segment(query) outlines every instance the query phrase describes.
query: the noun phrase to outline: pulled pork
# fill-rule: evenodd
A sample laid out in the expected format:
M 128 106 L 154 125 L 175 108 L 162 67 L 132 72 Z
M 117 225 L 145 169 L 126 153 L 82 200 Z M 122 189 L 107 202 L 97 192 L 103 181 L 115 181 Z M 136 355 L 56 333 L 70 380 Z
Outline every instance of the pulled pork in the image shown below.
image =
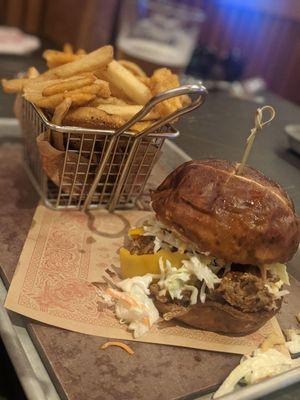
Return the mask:
M 265 286 L 265 282 L 261 277 L 249 272 L 229 271 L 222 279 L 219 286 L 215 291 L 218 294 L 227 302 L 231 305 L 245 312 L 254 312 L 262 310 L 270 311 L 276 307 L 274 300 L 274 297 Z
M 141 255 L 146 254 L 150 254 L 154 253 L 154 238 L 155 237 L 151 236 L 133 235 L 135 236 L 132 236 L 129 242 L 126 246 L 130 253 L 132 254 Z
M 229 271 L 222 279 L 218 287 L 214 290 L 207 294 L 207 299 L 210 300 L 222 303 L 228 303 L 232 306 L 244 312 L 255 312 L 263 310 L 270 311 L 277 307 L 276 305 L 276 301 L 273 294 L 271 294 L 265 286 L 271 279 L 266 282 L 257 274 L 253 271 L 249 272 L 235 271 Z M 182 299 L 176 299 L 172 300 L 169 294 L 160 294 L 160 289 L 157 283 L 152 283 L 150 286 L 151 295 L 158 301 L 162 303 L 173 303 L 179 306 L 188 307 L 190 304 L 190 300 L 191 292 L 187 290 L 182 291 Z
M 185 290 L 182 291 L 182 299 L 176 299 L 176 298 L 172 300 L 168 292 L 165 294 L 160 294 L 160 289 L 158 284 L 156 283 L 152 283 L 149 288 L 150 288 L 150 292 L 153 297 L 158 301 L 162 303 L 169 303 L 171 302 L 177 305 L 185 307 L 188 307 L 190 304 L 191 291 Z

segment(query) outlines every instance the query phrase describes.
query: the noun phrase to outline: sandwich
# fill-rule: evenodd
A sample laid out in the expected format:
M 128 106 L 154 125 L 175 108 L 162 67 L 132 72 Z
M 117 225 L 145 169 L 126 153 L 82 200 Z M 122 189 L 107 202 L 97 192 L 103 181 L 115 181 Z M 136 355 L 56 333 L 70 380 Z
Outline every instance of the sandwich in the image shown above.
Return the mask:
M 256 331 L 280 310 L 283 298 L 288 292 L 285 286 L 290 284 L 285 264 L 290 260 L 298 249 L 300 237 L 300 224 L 291 199 L 280 186 L 253 168 L 245 166 L 241 176 L 236 173 L 239 164 L 222 160 L 211 159 L 186 162 L 173 171 L 151 195 L 151 202 L 154 213 L 137 227 L 130 230 L 124 245 L 120 250 L 120 265 L 123 280 L 117 284 L 122 291 L 119 295 L 115 289 L 108 293 L 119 300 L 116 309 L 117 316 L 127 323 L 136 336 L 144 333 L 160 318 L 177 321 L 193 327 L 223 334 L 241 336 Z

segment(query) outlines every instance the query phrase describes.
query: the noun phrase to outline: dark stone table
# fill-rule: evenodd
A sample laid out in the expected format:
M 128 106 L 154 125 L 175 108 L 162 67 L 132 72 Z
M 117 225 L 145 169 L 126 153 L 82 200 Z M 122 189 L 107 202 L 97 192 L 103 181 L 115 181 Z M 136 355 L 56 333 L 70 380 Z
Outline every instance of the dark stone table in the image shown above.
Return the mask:
M 230 97 L 226 92 L 209 93 L 206 103 L 200 109 L 189 116 L 181 120 L 178 124 L 181 134 L 175 143 L 193 158 L 215 157 L 238 161 L 241 160 L 246 140 L 254 123 L 254 114 L 257 107 L 256 103 Z M 290 150 L 284 128 L 288 124 L 300 123 L 300 107 L 270 93 L 266 97 L 265 104 L 273 105 L 277 114 L 272 123 L 257 135 L 248 163 L 279 183 L 286 189 L 294 201 L 297 212 L 300 214 L 300 156 Z

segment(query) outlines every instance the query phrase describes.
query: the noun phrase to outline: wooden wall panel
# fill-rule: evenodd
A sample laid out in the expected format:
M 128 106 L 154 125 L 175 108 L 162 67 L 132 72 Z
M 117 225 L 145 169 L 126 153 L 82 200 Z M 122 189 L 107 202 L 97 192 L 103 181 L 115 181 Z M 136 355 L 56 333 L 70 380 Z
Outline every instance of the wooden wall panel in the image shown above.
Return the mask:
M 246 62 L 244 77 L 261 76 L 265 79 L 269 87 L 277 93 L 296 102 L 295 91 L 290 90 L 293 86 L 291 80 L 296 79 L 290 71 L 296 72 L 294 65 L 298 56 L 294 56 L 299 52 L 300 28 L 300 0 L 297 4 L 292 0 L 263 0 L 256 2 L 245 0 L 203 0 L 203 7 L 207 18 L 200 36 L 200 40 L 203 44 L 215 47 L 221 55 L 233 49 L 239 49 L 242 56 Z M 293 18 L 291 18 L 293 5 L 295 6 Z
M 119 1 L 117 0 L 75 0 L 60 0 L 58 5 L 56 1 L 47 1 L 46 4 L 44 20 L 44 36 L 52 40 L 59 45 L 69 42 L 77 47 L 81 47 L 90 50 L 110 42 L 115 16 Z
M 220 53 L 224 53 L 235 48 L 239 49 L 246 62 L 244 77 L 262 76 L 273 91 L 292 100 L 299 101 L 300 83 L 298 78 L 300 29 L 300 0 L 197 0 L 206 14 L 206 19 L 202 27 L 200 41 L 204 44 L 215 47 Z M 83 47 L 89 50 L 110 42 L 114 31 L 116 17 L 121 0 L 0 0 L 0 23 L 17 26 L 28 32 L 37 34 L 51 40 L 59 46 L 67 41 L 78 47 Z

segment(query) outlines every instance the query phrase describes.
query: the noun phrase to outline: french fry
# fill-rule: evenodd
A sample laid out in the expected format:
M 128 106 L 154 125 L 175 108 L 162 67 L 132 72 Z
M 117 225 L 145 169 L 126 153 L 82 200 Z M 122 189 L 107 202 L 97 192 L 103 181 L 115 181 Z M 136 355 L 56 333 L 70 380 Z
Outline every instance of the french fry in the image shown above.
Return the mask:
M 103 111 L 93 107 L 79 107 L 79 108 L 69 111 L 65 117 L 63 121 L 64 125 L 72 126 L 76 126 L 97 129 L 105 128 L 108 129 L 116 129 L 122 126 L 126 121 L 119 116 L 113 115 L 109 115 Z
M 41 108 L 49 109 L 50 110 L 54 110 L 64 99 L 68 97 L 71 98 L 72 102 L 72 106 L 81 106 L 91 101 L 97 97 L 95 95 L 90 93 L 74 92 L 68 92 L 64 93 L 60 93 L 50 96 L 37 98 L 37 96 L 34 100 L 34 104 Z
M 52 69 L 53 68 L 72 62 L 77 60 L 81 58 L 83 56 L 71 53 L 67 53 L 54 50 L 45 50 L 43 54 L 43 58 L 46 60 L 48 68 Z
M 42 91 L 43 96 L 50 96 L 58 93 L 62 93 L 66 91 L 78 89 L 85 86 L 92 84 L 96 79 L 96 77 L 91 74 L 88 76 L 76 79 L 68 80 L 57 83 L 53 85 L 50 84 L 50 85 L 44 88 L 43 93 Z
M 157 69 L 151 77 L 146 76 L 145 72 L 136 64 L 126 60 L 113 61 L 113 47 L 105 46 L 87 54 L 82 48 L 75 53 L 71 45 L 66 43 L 62 51 L 46 50 L 43 55 L 49 68 L 46 72 L 41 74 L 33 67 L 28 69 L 26 78 L 8 80 L 2 79 L 3 90 L 8 93 L 23 93 L 25 99 L 53 114 L 52 121 L 56 124 L 64 123 L 70 125 L 95 128 L 117 129 L 141 110 L 144 105 L 153 96 L 166 90 L 179 86 L 178 77 L 166 68 Z M 169 99 L 159 104 L 141 121 L 135 124 L 131 129 L 138 132 L 150 127 L 157 119 L 174 111 L 188 104 L 190 100 L 188 96 L 181 96 L 176 98 Z M 63 150 L 62 136 L 56 141 L 57 149 Z
M 75 56 L 80 58 L 79 59 L 51 69 L 43 74 L 46 78 L 67 78 L 77 74 L 80 74 L 86 72 L 92 72 L 107 65 L 112 59 L 113 54 L 113 50 L 112 46 L 104 46 L 99 49 L 92 52 L 86 55 L 82 56 Z
M 133 74 L 120 64 L 114 60 L 108 64 L 107 71 L 107 76 L 109 81 L 116 87 L 124 91 L 127 96 L 138 104 L 144 105 L 152 96 L 149 88 L 137 79 Z
M 118 60 L 119 63 L 124 67 L 134 74 L 135 76 L 140 77 L 146 77 L 146 73 L 142 70 L 143 69 L 136 64 L 136 63 L 126 60 Z
M 151 79 L 147 76 L 139 76 L 138 79 L 143 83 L 150 89 L 151 87 Z
M 65 43 L 63 46 L 63 52 L 69 54 L 74 54 L 73 52 L 73 48 L 71 44 L 69 43 Z
M 3 79 L 1 81 L 4 93 L 18 93 L 22 92 L 25 86 L 25 84 L 30 80 L 26 78 L 21 78 L 19 79 L 9 79 L 11 80 Z
M 109 87 L 108 82 L 103 81 L 99 80 L 97 80 L 92 84 L 73 91 L 69 93 L 88 93 L 93 94 L 106 98 L 110 97 L 110 91 Z
M 38 70 L 33 66 L 29 68 L 27 72 L 27 76 L 29 79 L 33 79 L 37 78 L 40 74 Z
M 87 103 L 91 101 L 97 97 L 93 94 L 91 93 L 75 92 L 77 93 L 67 92 L 64 96 L 64 98 L 68 98 L 69 97 L 72 101 L 72 106 L 77 107 L 82 106 Z
M 141 109 L 142 110 L 143 106 L 139 105 L 119 105 L 103 104 L 96 107 L 99 109 L 106 112 L 107 114 L 114 115 L 118 115 L 123 118 L 127 120 L 128 120 L 138 113 Z M 144 117 L 144 120 L 151 120 L 159 118 L 158 114 L 154 112 L 150 112 L 149 114 Z
M 119 98 L 111 96 L 110 96 L 106 98 L 100 97 L 96 97 L 89 105 L 89 106 L 94 107 L 105 104 L 118 105 L 127 105 L 129 104 L 125 101 Z
M 152 76 L 150 85 L 153 96 L 154 95 L 179 86 L 178 76 L 172 73 L 169 69 L 165 68 L 161 68 L 156 70 L 155 70 Z M 169 114 L 173 112 L 182 107 L 182 102 L 181 97 L 178 96 L 173 98 L 166 100 L 158 104 L 155 108 L 160 114 L 164 116 Z
M 86 55 L 87 54 L 85 50 L 80 48 L 80 49 L 77 50 L 76 55 Z
M 35 78 L 37 79 L 28 79 L 24 86 L 24 91 L 23 89 L 25 99 L 35 104 L 38 99 L 42 98 L 42 93 L 46 86 L 53 85 L 61 82 L 62 81 L 58 79 L 49 81 L 50 80 L 37 80 L 40 78 Z
M 109 82 L 110 92 L 111 90 L 111 95 L 116 98 L 118 98 L 124 101 L 128 104 L 136 104 L 136 102 L 134 102 L 127 96 L 123 90 L 117 87 L 111 82 L 110 83 L 109 78 L 107 72 L 107 67 L 105 68 L 98 69 L 93 73 L 100 79 Z
M 52 123 L 56 125 L 61 125 L 63 120 L 63 119 L 69 110 L 71 106 L 72 102 L 72 98 L 66 97 L 55 109 L 54 114 L 52 118 Z M 63 135 L 63 133 L 56 131 L 52 131 L 52 135 L 54 147 L 59 150 L 64 151 L 65 149 Z
M 72 104 L 72 100 L 70 97 L 66 97 L 55 109 L 52 119 L 52 123 L 56 124 L 57 125 L 61 125 L 63 119 L 69 110 Z
M 54 110 L 64 99 L 64 97 L 63 93 L 59 93 L 54 95 L 45 97 L 38 97 L 37 94 L 30 98 L 34 99 L 31 101 L 34 102 L 35 105 L 41 108 L 45 108 L 50 110 Z
M 131 130 L 136 132 L 140 132 L 146 129 L 147 128 L 151 127 L 155 122 L 156 121 L 152 121 L 148 120 L 149 121 L 141 121 L 134 124 L 130 129 Z

